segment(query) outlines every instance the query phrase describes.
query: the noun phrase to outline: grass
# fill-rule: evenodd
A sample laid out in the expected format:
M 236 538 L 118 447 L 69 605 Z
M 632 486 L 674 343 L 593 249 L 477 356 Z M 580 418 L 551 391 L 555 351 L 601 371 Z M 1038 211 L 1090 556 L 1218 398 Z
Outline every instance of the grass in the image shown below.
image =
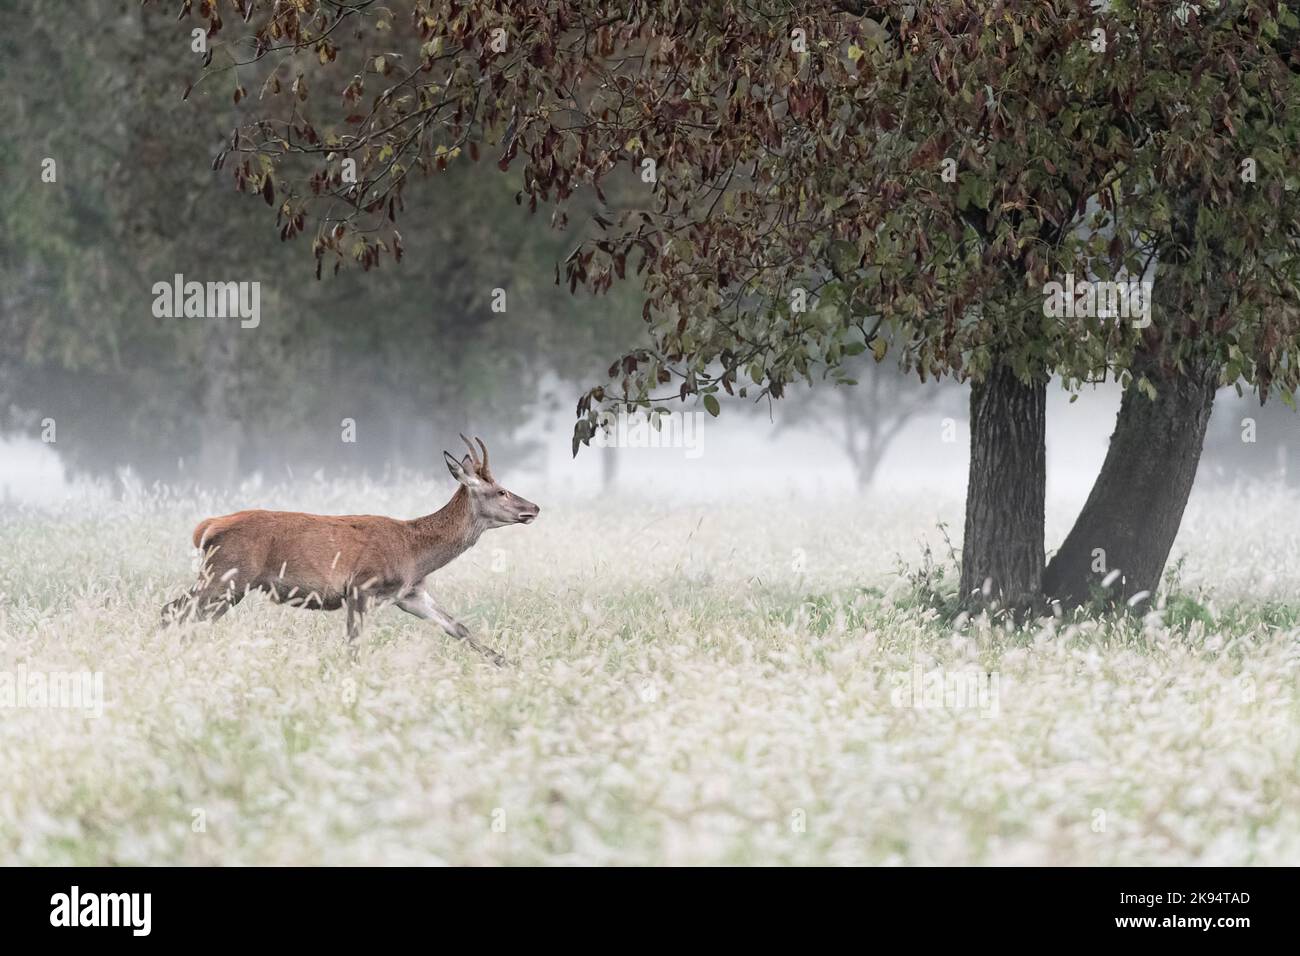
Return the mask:
M 190 579 L 188 535 L 197 518 L 248 504 L 412 515 L 439 505 L 449 489 L 441 482 L 390 489 L 318 482 L 295 489 L 252 489 L 228 501 L 156 495 L 0 516 L 0 670 L 102 671 L 106 699 L 103 718 L 38 707 L 0 709 L 0 862 L 32 864 L 644 863 L 949 864 L 1283 864 L 1300 857 L 1300 710 L 1295 686 L 1300 655 L 1300 509 L 1282 493 L 1258 490 L 1196 497 L 1174 553 L 1183 559 L 1160 608 L 1144 615 L 1040 621 L 1018 630 L 980 616 L 953 624 L 914 595 L 918 567 L 935 583 L 947 548 L 937 522 L 960 528 L 960 503 L 922 498 L 680 505 L 542 499 L 544 515 L 533 527 L 496 530 L 431 581 L 436 596 L 518 666 L 499 671 L 427 624 L 388 608 L 370 617 L 358 664 L 348 662 L 341 615 L 293 611 L 252 597 L 219 622 L 160 632 L 156 612 Z M 1048 530 L 1059 542 L 1068 510 Z

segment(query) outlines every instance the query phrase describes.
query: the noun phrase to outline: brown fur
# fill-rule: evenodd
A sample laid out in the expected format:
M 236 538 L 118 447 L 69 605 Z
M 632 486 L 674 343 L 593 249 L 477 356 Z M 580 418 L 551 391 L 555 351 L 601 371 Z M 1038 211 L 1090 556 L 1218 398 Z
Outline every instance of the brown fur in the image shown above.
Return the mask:
M 247 510 L 204 520 L 194 530 L 194 544 L 203 549 L 211 576 L 236 591 L 261 590 L 273 593 L 278 599 L 311 608 L 338 609 L 350 586 L 362 586 L 373 595 L 392 597 L 398 592 L 408 590 L 477 541 L 478 532 L 470 526 L 465 490 L 459 489 L 447 507 L 436 513 L 410 522 L 377 515 L 328 516 L 294 512 Z

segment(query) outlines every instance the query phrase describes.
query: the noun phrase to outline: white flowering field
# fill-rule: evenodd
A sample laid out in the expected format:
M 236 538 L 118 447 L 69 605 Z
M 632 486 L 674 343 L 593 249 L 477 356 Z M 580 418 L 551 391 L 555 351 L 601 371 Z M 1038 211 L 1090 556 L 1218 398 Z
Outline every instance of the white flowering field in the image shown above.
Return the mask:
M 497 530 L 431 580 L 433 593 L 514 664 L 499 670 L 430 625 L 390 608 L 371 615 L 356 664 L 346 655 L 343 615 L 294 611 L 253 596 L 219 622 L 160 631 L 157 609 L 190 581 L 189 533 L 198 518 L 249 504 L 413 516 L 442 504 L 447 482 L 388 489 L 351 484 L 250 491 L 229 501 L 150 496 L 0 517 L 0 673 L 100 672 L 103 712 L 11 701 L 0 710 L 0 864 L 146 864 L 1281 864 L 1300 860 L 1300 507 L 1282 491 L 1197 491 L 1174 553 L 1183 562 L 1162 608 L 1143 617 L 1076 622 L 1047 620 L 1017 631 L 981 618 L 950 624 L 919 602 L 900 562 L 916 570 L 927 542 L 942 566 L 947 554 L 938 522 L 960 529 L 960 502 L 890 496 L 680 505 L 546 498 L 535 525 Z M 1048 540 L 1060 541 L 1071 514 L 1052 513 Z

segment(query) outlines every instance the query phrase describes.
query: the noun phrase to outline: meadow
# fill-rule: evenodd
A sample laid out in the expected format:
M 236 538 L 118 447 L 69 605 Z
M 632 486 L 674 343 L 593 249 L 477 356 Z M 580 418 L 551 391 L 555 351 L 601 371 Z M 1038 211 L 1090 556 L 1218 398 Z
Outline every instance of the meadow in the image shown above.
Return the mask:
M 46 509 L 0 511 L 0 672 L 102 672 L 103 716 L 39 705 L 0 707 L 0 864 L 1284 864 L 1300 859 L 1300 517 L 1295 494 L 1267 488 L 1197 489 L 1158 606 L 1144 614 L 1041 620 L 1019 629 L 984 616 L 950 621 L 917 596 L 952 580 L 940 521 L 960 532 L 960 502 L 921 494 L 782 497 L 711 504 L 533 495 L 544 510 L 535 525 L 494 531 L 431 580 L 433 594 L 514 665 L 500 670 L 432 626 L 389 607 L 370 616 L 356 664 L 346 654 L 342 614 L 295 611 L 253 596 L 219 622 L 160 630 L 157 610 L 192 580 L 189 533 L 198 518 L 251 505 L 414 516 L 442 505 L 451 483 L 407 481 L 395 487 L 318 481 L 218 498 L 145 491 Z M 1049 541 L 1060 541 L 1071 514 L 1058 502 L 1049 517 Z

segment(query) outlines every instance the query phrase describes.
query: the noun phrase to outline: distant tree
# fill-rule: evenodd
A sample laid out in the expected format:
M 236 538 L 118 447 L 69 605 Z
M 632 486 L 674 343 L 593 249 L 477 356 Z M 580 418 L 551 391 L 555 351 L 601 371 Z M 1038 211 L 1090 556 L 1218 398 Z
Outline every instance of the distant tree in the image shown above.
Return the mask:
M 1205 462 L 1211 478 L 1227 481 L 1281 480 L 1291 487 L 1300 486 L 1300 413 L 1280 403 L 1272 402 L 1262 405 L 1251 397 L 1229 394 L 1216 400 L 1215 411 L 1206 437 Z
M 886 365 L 880 365 L 860 356 L 843 362 L 840 367 L 854 382 L 833 387 L 831 398 L 791 392 L 786 400 L 793 406 L 780 420 L 781 428 L 818 422 L 840 448 L 852 467 L 859 492 L 871 488 L 891 446 L 908 425 L 924 414 L 940 412 L 957 397 L 957 389 L 944 389 L 933 383 L 922 383 Z

